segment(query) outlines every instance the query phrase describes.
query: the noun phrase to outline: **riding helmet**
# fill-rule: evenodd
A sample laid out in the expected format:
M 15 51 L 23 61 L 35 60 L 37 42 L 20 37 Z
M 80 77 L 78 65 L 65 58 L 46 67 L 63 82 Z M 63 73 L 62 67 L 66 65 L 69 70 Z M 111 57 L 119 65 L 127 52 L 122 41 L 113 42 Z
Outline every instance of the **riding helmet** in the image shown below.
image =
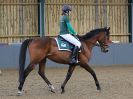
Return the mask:
M 70 5 L 63 5 L 62 10 L 63 12 L 67 13 L 72 10 Z

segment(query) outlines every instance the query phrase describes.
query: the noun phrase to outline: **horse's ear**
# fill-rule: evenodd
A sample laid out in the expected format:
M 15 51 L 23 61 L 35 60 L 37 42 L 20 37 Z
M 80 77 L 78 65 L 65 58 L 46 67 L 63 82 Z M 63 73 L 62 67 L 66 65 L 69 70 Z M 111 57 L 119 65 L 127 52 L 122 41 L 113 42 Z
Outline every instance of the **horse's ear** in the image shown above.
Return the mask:
M 106 28 L 109 30 L 110 30 L 110 27 Z

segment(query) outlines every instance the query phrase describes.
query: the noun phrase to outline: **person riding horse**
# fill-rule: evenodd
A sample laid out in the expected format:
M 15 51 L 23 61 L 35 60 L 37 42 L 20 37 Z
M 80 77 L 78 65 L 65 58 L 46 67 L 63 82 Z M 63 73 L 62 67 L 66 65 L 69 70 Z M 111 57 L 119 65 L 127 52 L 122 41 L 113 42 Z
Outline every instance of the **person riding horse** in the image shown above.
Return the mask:
M 77 34 L 72 27 L 70 23 L 69 16 L 71 10 L 70 6 L 66 5 L 64 5 L 62 9 L 62 15 L 60 23 L 60 36 L 65 39 L 71 43 L 75 45 L 74 49 L 72 52 L 72 56 L 71 53 L 66 51 L 62 51 L 58 50 L 58 46 L 56 41 L 55 38 L 47 37 L 48 36 L 43 37 L 39 37 L 32 39 L 28 39 L 24 40 L 22 44 L 20 49 L 19 60 L 19 78 L 18 95 L 22 95 L 23 90 L 23 86 L 27 77 L 37 64 L 39 65 L 38 74 L 41 76 L 48 86 L 51 92 L 55 92 L 54 86 L 52 84 L 48 79 L 45 74 L 45 70 L 47 59 L 49 59 L 57 63 L 64 64 L 69 64 L 69 68 L 65 79 L 61 86 L 61 93 L 64 93 L 65 91 L 65 87 L 68 81 L 71 77 L 73 72 L 74 71 L 76 66 L 79 65 L 80 66 L 89 72 L 93 77 L 97 90 L 101 90 L 101 88 L 95 72 L 91 67 L 89 64 L 90 58 L 91 60 L 91 55 L 93 47 L 97 45 L 96 43 L 98 42 L 101 49 L 101 51 L 105 53 L 109 51 L 108 49 L 110 40 L 110 27 L 101 28 L 92 30 L 86 33 L 85 34 L 85 35 L 78 36 L 78 38 L 82 43 L 83 50 L 79 53 L 78 58 L 79 61 L 77 65 L 77 55 L 79 50 L 81 46 L 81 43 L 72 35 L 77 35 Z M 28 48 L 29 53 L 29 57 L 30 61 L 28 65 L 25 69 L 26 54 Z M 69 60 L 70 54 L 71 56 L 71 60 Z
M 60 19 L 60 36 L 70 43 L 74 45 L 74 47 L 71 54 L 70 59 L 70 63 L 68 64 L 77 64 L 78 62 L 77 57 L 78 59 L 78 53 L 80 49 L 81 45 L 80 41 L 73 36 L 76 36 L 77 35 L 77 31 L 76 33 L 72 26 L 69 18 L 70 13 L 72 10 L 70 5 L 63 5 L 62 10 L 62 15 Z

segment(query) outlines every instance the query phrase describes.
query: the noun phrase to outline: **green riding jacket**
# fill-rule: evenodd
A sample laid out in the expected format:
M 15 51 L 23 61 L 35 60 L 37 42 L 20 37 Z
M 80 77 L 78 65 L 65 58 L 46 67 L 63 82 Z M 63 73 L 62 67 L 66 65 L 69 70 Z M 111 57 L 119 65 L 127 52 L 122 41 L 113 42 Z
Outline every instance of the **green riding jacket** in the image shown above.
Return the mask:
M 61 15 L 60 24 L 60 35 L 66 34 L 70 34 L 77 35 L 77 34 L 73 28 L 70 22 L 69 16 L 65 15 L 63 15 L 62 17 Z

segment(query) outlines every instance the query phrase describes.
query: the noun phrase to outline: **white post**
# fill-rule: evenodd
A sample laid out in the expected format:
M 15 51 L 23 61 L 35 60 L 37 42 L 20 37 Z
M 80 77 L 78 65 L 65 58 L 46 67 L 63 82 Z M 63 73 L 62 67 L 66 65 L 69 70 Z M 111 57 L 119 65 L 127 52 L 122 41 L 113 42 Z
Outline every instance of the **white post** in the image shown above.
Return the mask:
M 0 68 L 0 75 L 2 75 L 2 72 Z

